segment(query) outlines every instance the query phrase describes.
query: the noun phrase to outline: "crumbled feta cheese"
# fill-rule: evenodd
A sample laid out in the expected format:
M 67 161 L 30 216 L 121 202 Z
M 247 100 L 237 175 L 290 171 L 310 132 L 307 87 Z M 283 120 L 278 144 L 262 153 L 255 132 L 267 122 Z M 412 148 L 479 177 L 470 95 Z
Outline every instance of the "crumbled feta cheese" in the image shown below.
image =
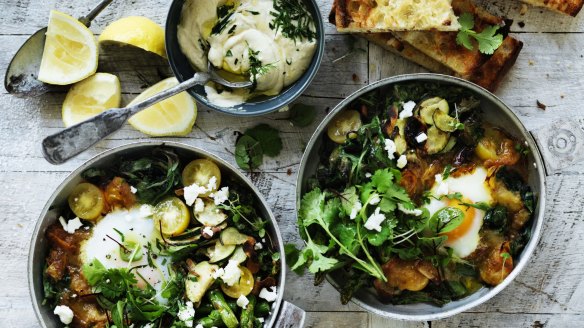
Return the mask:
M 228 187 L 224 187 L 210 195 L 214 200 L 215 205 L 219 205 L 224 203 L 224 202 L 228 200 L 229 194 L 229 189 Z
M 259 242 L 255 244 L 254 247 L 255 250 L 259 250 L 263 249 L 263 244 L 260 242 Z
M 397 150 L 396 145 L 393 140 L 389 139 L 385 139 L 385 145 L 384 149 L 386 150 L 388 154 L 388 158 L 391 160 L 395 158 L 394 155 L 394 154 L 396 151 Z
M 197 198 L 195 201 L 194 206 L 194 212 L 197 213 L 203 212 L 205 206 L 203 200 L 201 198 Z
M 130 190 L 132 194 L 136 194 L 137 190 L 134 186 L 130 186 Z
M 249 301 L 246 296 L 242 295 L 237 299 L 236 303 L 238 306 L 245 309 L 249 303 Z
M 376 193 L 374 193 L 369 201 L 370 206 L 371 205 L 375 205 L 379 204 L 379 203 L 381 200 L 380 196 Z
M 141 327 L 143 328 L 154 328 L 154 324 L 152 323 L 148 323 L 145 325 Z
M 216 279 L 221 278 L 225 273 L 224 269 L 222 268 L 220 268 L 216 270 L 213 274 L 213 278 Z
M 368 172 L 366 173 L 365 174 L 366 179 L 367 178 L 371 178 L 372 174 Z
M 83 225 L 79 218 L 77 217 L 67 222 L 65 220 L 61 215 L 58 220 L 61 224 L 64 230 L 70 234 L 72 234 Z
M 375 230 L 379 232 L 381 232 L 381 227 L 380 225 L 386 218 L 384 214 L 380 213 L 380 209 L 378 206 L 375 211 L 367 220 L 364 226 L 366 229 L 371 230 Z
M 193 327 L 193 323 L 195 314 L 195 310 L 192 302 L 188 301 L 183 308 L 182 306 L 181 306 L 177 315 L 178 319 L 184 322 L 187 327 Z
M 407 164 L 407 159 L 405 155 L 401 155 L 398 159 L 397 162 L 397 166 L 399 169 L 403 169 Z
M 203 328 L 205 327 L 201 324 L 196 324 L 198 325 L 194 328 Z
M 194 185 L 188 186 L 183 189 L 184 191 L 184 196 L 186 204 L 189 206 L 193 205 L 195 201 L 199 196 L 201 194 L 205 194 L 208 190 L 208 189 L 202 186 L 200 186 L 195 183 Z
M 63 305 L 60 305 L 56 306 L 53 313 L 58 316 L 61 322 L 66 325 L 70 324 L 72 322 L 74 315 L 73 311 L 67 306 Z
M 276 286 L 274 286 L 270 287 L 271 291 L 267 290 L 269 289 L 263 288 L 260 292 L 259 297 L 264 299 L 269 302 L 272 302 L 276 300 L 277 298 L 277 290 Z
M 441 174 L 436 174 L 435 177 L 436 184 L 437 186 L 434 191 L 434 195 L 438 197 L 449 194 L 449 188 L 448 183 L 444 182 Z
M 235 284 L 240 280 L 241 274 L 241 270 L 237 261 L 232 260 L 228 260 L 230 261 L 224 269 L 224 273 L 222 277 L 223 282 L 229 286 L 233 286 Z
M 204 227 L 203 231 L 202 232 L 210 237 L 212 237 L 214 234 L 212 227 Z
M 264 323 L 265 319 L 263 317 L 259 317 L 261 318 L 258 318 L 258 320 L 260 323 Z
M 355 219 L 359 212 L 362 208 L 362 204 L 361 203 L 358 199 L 353 205 L 352 210 L 350 214 L 350 219 L 353 220 Z
M 151 205 L 143 204 L 145 205 L 141 205 L 140 210 L 139 208 L 140 215 L 144 218 L 151 216 L 152 216 L 153 212 L 153 208 Z
M 426 134 L 424 133 L 419 134 L 416 138 L 415 138 L 418 143 L 421 143 L 427 140 L 428 138 Z
M 405 207 L 400 203 L 398 203 L 398 208 L 402 213 L 410 215 L 419 216 L 423 213 L 423 211 L 419 209 L 415 209 L 411 210 Z
M 207 190 L 215 190 L 217 188 L 216 181 L 217 183 L 217 178 L 214 176 L 212 176 L 209 180 L 208 184 L 207 185 Z
M 402 119 L 407 118 L 413 116 L 413 109 L 415 108 L 416 104 L 416 103 L 412 101 L 408 101 L 408 102 L 402 104 L 402 108 L 403 108 L 399 115 L 399 118 Z

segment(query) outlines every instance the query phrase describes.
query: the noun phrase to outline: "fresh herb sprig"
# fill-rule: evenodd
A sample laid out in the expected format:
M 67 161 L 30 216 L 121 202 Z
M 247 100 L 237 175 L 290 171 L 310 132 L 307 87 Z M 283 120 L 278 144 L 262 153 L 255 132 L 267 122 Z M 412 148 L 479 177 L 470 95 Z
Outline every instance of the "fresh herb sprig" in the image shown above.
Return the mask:
M 275 63 L 263 64 L 261 60 L 258 57 L 260 51 L 255 51 L 249 47 L 249 63 L 250 67 L 248 72 L 250 76 L 251 80 L 253 84 L 252 91 L 257 87 L 257 80 L 259 76 L 267 74 L 270 70 L 276 67 Z
M 270 29 L 277 31 L 281 29 L 283 35 L 288 38 L 294 40 L 295 42 L 304 40 L 313 41 L 316 37 L 316 33 L 314 30 L 314 23 L 311 14 L 303 3 L 299 0 L 274 0 L 274 6 L 275 12 L 269 13 L 274 17 L 270 24 Z
M 463 13 L 459 18 L 459 22 L 461 26 L 456 38 L 457 44 L 461 45 L 469 50 L 473 50 L 474 46 L 471 38 L 475 40 L 478 44 L 478 48 L 481 53 L 488 55 L 492 55 L 501 45 L 503 41 L 503 35 L 496 33 L 500 27 L 499 25 L 486 26 L 480 33 L 473 30 L 475 23 L 473 15 L 469 13 Z

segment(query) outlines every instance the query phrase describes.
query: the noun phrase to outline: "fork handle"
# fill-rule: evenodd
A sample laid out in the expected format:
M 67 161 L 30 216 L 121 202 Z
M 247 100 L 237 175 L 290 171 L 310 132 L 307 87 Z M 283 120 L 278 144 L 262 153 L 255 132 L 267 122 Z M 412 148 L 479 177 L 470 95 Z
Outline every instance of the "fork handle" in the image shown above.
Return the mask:
M 112 3 L 113 0 L 103 0 L 89 13 L 85 16 L 84 16 L 78 19 L 83 24 L 88 27 L 90 27 L 91 23 L 108 5 Z
M 130 109 L 132 115 L 161 101 L 172 96 L 189 89 L 197 85 L 206 84 L 210 79 L 210 75 L 206 73 L 202 72 L 197 72 L 192 78 L 181 83 L 171 88 L 161 92 L 139 103 L 127 108 Z
M 196 73 L 194 77 L 176 86 L 159 93 L 135 105 L 124 108 L 107 110 L 94 117 L 63 130 L 44 139 L 42 143 L 42 149 L 44 158 L 52 164 L 61 164 L 86 150 L 98 142 L 121 128 L 131 116 L 161 101 L 186 90 L 196 85 L 203 84 L 209 81 L 209 75 L 206 73 Z

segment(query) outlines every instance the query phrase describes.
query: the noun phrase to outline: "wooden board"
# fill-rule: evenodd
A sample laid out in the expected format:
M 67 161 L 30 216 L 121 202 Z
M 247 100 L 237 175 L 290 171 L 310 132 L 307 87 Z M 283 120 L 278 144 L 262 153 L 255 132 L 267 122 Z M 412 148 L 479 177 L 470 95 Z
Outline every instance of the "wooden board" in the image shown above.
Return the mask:
M 429 323 L 410 323 L 384 319 L 364 312 L 355 304 L 341 305 L 336 291 L 328 283 L 314 288 L 311 275 L 299 276 L 289 272 L 284 298 L 308 310 L 305 327 L 583 327 L 584 322 L 584 210 L 581 204 L 584 187 L 584 164 L 579 164 L 549 178 L 547 195 L 549 199 L 543 236 L 534 257 L 521 275 L 506 290 L 484 305 L 452 318 Z M 44 137 L 61 129 L 60 108 L 64 94 L 54 94 L 26 100 L 13 97 L 0 89 L 0 224 L 0 263 L 3 281 L 0 287 L 0 327 L 38 327 L 30 302 L 26 274 L 26 264 L 31 233 L 41 210 L 51 193 L 70 171 L 101 151 L 124 144 L 149 138 L 127 126 L 86 153 L 62 166 L 52 166 L 43 159 L 40 150 L 40 142 Z M 508 0 L 480 0 L 482 4 L 494 12 L 525 23 L 524 28 L 514 24 L 513 30 L 525 46 L 516 64 L 499 89 L 498 95 L 509 104 L 528 128 L 533 129 L 549 124 L 554 119 L 584 114 L 584 15 L 572 18 L 534 8 L 521 15 L 519 2 Z M 286 242 L 300 243 L 295 229 L 294 188 L 299 163 L 304 147 L 319 121 L 306 128 L 292 127 L 286 119 L 287 113 L 277 113 L 258 118 L 235 118 L 215 113 L 200 106 L 197 126 L 187 138 L 165 138 L 208 149 L 233 164 L 234 132 L 264 122 L 278 128 L 284 137 L 284 151 L 279 157 L 267 159 L 259 173 L 250 175 L 274 210 Z M 314 105 L 319 109 L 318 121 L 344 97 L 371 82 L 397 74 L 423 72 L 421 68 L 362 40 L 339 34 L 327 24 L 327 50 L 317 78 L 299 102 Z M 49 10 L 55 8 L 78 16 L 86 13 L 97 0 L 62 1 L 0 0 L 0 7 L 5 12 L 0 17 L 0 72 L 4 72 L 13 54 L 28 35 L 45 25 Z M 118 74 L 122 82 L 125 104 L 148 86 L 171 74 L 164 61 L 139 57 L 131 49 L 103 52 L 100 69 Z M 91 27 L 97 33 L 111 20 L 130 15 L 144 15 L 163 25 L 169 0 L 117 1 Z M 319 0 L 322 13 L 327 15 L 333 0 Z M 536 100 L 548 105 L 545 111 L 537 108 Z

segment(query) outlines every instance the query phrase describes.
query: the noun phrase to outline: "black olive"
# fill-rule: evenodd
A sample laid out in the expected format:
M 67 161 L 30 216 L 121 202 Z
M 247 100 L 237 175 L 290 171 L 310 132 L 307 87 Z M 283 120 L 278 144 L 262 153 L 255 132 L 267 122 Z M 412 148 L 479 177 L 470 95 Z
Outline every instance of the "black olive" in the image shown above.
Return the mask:
M 469 147 L 464 147 L 458 151 L 455 156 L 454 159 L 453 165 L 456 167 L 460 166 L 469 162 L 470 162 L 474 153 L 473 148 Z

